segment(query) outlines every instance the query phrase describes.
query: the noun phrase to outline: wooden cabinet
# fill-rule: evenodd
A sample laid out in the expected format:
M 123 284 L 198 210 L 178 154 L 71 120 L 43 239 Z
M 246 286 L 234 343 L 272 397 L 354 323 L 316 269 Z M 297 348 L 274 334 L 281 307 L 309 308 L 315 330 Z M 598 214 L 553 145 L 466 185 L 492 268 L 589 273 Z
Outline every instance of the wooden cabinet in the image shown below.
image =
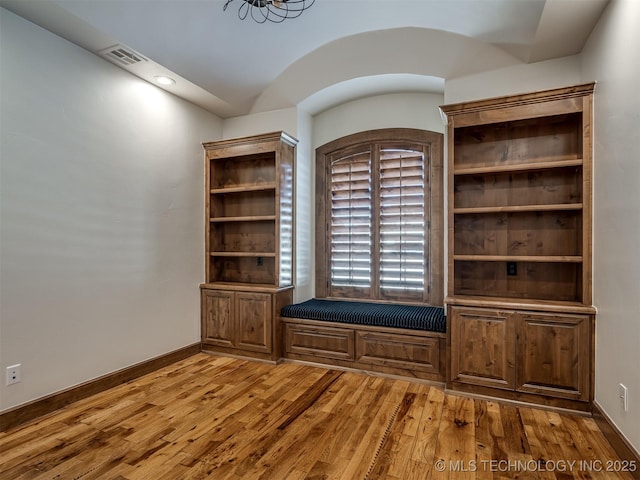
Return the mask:
M 445 380 L 444 334 L 434 332 L 363 325 L 288 318 L 283 318 L 283 356 L 291 359 L 312 362 L 319 362 L 331 365 L 440 382 Z
M 264 288 L 261 292 L 236 290 L 229 286 L 224 289 L 214 289 L 202 286 L 201 291 L 201 333 L 203 349 L 212 351 L 250 356 L 270 360 L 277 360 L 281 353 L 279 348 L 280 338 L 279 312 L 282 307 L 292 302 L 292 288 L 285 288 L 270 290 Z
M 591 315 L 582 315 L 452 306 L 450 310 L 452 330 L 451 335 L 452 347 L 450 380 L 453 385 L 472 385 L 580 401 L 590 400 L 592 361 L 590 345 L 591 331 Z
M 534 395 L 588 401 L 592 399 L 592 382 L 584 381 L 591 373 L 575 373 L 575 369 L 593 368 L 592 321 L 595 309 L 592 305 L 592 111 L 594 83 L 451 105 L 441 107 L 448 120 L 448 305 L 469 307 L 462 310 L 450 309 L 450 381 L 454 387 L 464 384 L 494 388 L 496 393 L 513 389 Z
M 272 327 L 273 321 L 271 308 L 272 294 L 247 292 L 232 292 L 221 290 L 203 290 L 202 341 L 207 344 L 229 348 L 266 353 L 271 353 L 273 344 L 272 333 Z
M 275 360 L 280 355 L 274 337 L 278 332 L 279 308 L 292 302 L 294 223 L 293 187 L 295 147 L 297 140 L 282 131 L 262 135 L 204 143 L 205 155 L 206 202 L 205 209 L 205 281 L 202 285 L 202 336 L 203 348 Z

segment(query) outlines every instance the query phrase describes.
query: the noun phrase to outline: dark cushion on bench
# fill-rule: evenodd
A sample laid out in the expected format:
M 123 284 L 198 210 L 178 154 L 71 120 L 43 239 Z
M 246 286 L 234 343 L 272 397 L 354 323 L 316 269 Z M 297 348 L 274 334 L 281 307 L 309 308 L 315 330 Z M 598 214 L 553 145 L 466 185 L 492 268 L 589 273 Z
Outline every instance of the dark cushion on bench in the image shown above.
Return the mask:
M 312 299 L 302 303 L 285 306 L 280 312 L 283 317 L 365 325 L 411 329 L 444 333 L 446 329 L 446 319 L 443 307 L 375 303 L 367 302 L 337 301 L 321 299 Z

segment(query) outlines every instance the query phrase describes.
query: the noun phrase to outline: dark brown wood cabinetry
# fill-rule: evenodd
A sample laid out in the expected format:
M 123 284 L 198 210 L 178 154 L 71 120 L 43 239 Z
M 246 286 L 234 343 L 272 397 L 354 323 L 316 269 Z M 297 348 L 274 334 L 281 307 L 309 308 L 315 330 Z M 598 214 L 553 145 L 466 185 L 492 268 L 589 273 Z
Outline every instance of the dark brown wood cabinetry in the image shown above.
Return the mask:
M 448 269 L 449 365 L 448 384 L 450 388 L 551 404 L 558 398 L 561 405 L 587 410 L 593 397 L 593 327 L 596 309 L 591 305 L 592 225 L 592 109 L 594 83 L 570 87 L 444 106 L 448 121 Z
M 293 257 L 293 187 L 295 147 L 297 140 L 282 131 L 262 135 L 205 143 L 206 187 L 205 226 L 206 282 L 201 285 L 202 341 L 204 349 L 250 356 L 270 360 L 279 358 L 279 309 L 292 302 Z
M 451 307 L 450 312 L 452 329 L 451 334 L 451 341 L 455 351 L 451 352 L 451 381 L 471 384 L 504 389 L 515 389 L 515 331 L 510 312 L 501 312 L 496 310 L 474 309 L 467 309 L 459 307 Z
M 450 310 L 452 330 L 451 335 L 452 352 L 450 382 L 454 385 L 472 385 L 581 401 L 588 401 L 590 397 L 591 379 L 590 315 L 550 313 L 470 307 L 451 306 Z

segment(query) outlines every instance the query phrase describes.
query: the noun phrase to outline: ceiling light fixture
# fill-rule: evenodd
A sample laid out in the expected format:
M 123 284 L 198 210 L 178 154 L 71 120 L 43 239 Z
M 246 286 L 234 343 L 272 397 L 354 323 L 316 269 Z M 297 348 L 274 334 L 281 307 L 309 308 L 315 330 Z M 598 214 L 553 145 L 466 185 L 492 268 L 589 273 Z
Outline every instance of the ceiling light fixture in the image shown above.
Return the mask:
M 280 23 L 288 18 L 295 18 L 301 15 L 302 12 L 310 7 L 314 4 L 315 0 L 240 0 L 241 2 L 238 11 L 238 17 L 242 20 L 246 19 L 249 14 L 253 20 L 259 23 L 264 23 L 268 21 L 275 23 Z M 226 11 L 228 5 L 235 0 L 227 0 L 222 11 Z
M 176 82 L 174 79 L 166 76 L 156 76 L 154 77 L 156 81 L 156 82 L 162 85 L 166 86 L 175 84 Z

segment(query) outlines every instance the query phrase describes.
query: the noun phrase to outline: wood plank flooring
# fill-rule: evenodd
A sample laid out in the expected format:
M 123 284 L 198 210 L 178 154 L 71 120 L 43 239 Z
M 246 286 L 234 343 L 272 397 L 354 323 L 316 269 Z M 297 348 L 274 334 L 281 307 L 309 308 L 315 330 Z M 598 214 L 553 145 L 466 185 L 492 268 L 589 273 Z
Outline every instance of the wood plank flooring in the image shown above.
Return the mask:
M 263 480 L 328 479 L 345 480 L 368 479 L 436 480 L 443 479 L 631 479 L 631 474 L 618 472 L 617 457 L 592 419 L 450 395 L 437 386 L 287 363 L 277 366 L 204 354 L 199 354 L 120 386 L 78 402 L 48 416 L 0 434 L 0 479 L 80 479 L 155 480 L 224 479 Z

